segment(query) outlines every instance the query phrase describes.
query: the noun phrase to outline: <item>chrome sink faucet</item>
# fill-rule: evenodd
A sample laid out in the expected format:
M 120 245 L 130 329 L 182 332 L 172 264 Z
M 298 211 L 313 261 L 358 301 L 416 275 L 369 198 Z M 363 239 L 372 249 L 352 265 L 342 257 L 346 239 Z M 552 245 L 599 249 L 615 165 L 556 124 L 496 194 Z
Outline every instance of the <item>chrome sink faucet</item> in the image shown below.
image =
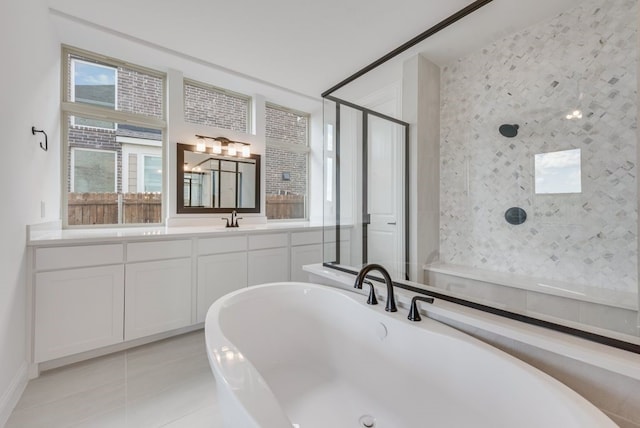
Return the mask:
M 226 220 L 226 228 L 233 227 L 239 227 L 238 220 L 243 219 L 242 217 L 237 217 L 237 213 L 234 209 L 231 214 L 231 221 L 229 221 L 229 218 L 221 218 L 221 220 Z
M 387 270 L 382 266 L 378 264 L 369 264 L 360 269 L 353 288 L 362 289 L 362 285 L 365 280 L 366 276 L 370 271 L 375 270 L 379 271 L 384 278 L 387 289 L 387 296 L 385 310 L 389 312 L 396 312 L 397 310 L 393 287 L 393 282 Z M 371 294 L 373 294 L 375 299 L 375 293 L 373 285 L 370 282 L 371 286 L 370 301 L 371 299 Z

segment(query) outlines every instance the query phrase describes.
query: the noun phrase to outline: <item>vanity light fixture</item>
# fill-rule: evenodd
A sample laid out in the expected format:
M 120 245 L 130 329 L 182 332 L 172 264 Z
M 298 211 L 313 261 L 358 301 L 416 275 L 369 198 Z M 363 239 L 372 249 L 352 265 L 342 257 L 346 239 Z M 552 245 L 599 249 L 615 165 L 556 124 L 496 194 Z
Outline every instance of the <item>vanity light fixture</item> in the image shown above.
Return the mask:
M 212 152 L 215 154 L 221 154 L 222 152 L 222 145 L 221 141 L 217 140 L 214 140 L 213 143 Z
M 224 148 L 226 151 L 226 156 L 241 156 L 247 158 L 251 156 L 251 148 L 250 144 L 245 142 L 233 141 L 225 137 L 214 137 L 202 135 L 196 135 L 198 142 L 196 146 L 196 151 L 205 153 L 206 149 L 205 141 L 208 139 L 213 141 L 211 150 L 213 154 L 222 154 Z
M 206 150 L 206 145 L 204 137 L 198 136 L 198 141 L 196 145 L 196 151 L 199 152 L 205 152 Z

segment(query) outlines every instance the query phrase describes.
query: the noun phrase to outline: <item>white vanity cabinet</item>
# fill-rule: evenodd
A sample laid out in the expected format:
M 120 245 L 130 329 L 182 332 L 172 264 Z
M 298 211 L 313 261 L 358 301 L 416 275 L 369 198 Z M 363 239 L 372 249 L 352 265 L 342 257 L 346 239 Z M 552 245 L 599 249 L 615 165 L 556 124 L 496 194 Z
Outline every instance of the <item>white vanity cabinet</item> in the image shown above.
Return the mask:
M 309 264 L 322 263 L 323 259 L 322 230 L 314 230 L 316 231 L 291 232 L 291 243 L 290 280 L 304 282 L 308 280 L 308 273 L 303 271 L 302 266 Z
M 33 321 L 34 341 L 33 358 L 36 363 L 54 359 L 118 343 L 123 342 L 124 281 L 123 244 L 39 248 L 34 253 Z
M 30 347 L 31 362 L 51 368 L 141 343 L 200 328 L 212 303 L 225 294 L 252 285 L 293 280 L 304 281 L 308 278 L 302 270 L 302 265 L 322 262 L 322 230 L 318 228 L 304 228 L 286 229 L 279 226 L 271 230 L 218 230 L 213 232 L 187 231 L 155 231 L 163 236 L 150 236 L 143 231 L 111 232 L 101 229 L 91 238 L 92 232 L 86 231 L 79 238 L 76 232 L 62 232 L 54 242 L 45 239 L 29 242 L 29 279 L 28 283 Z
M 256 285 L 264 283 L 289 281 L 289 240 L 288 233 L 271 233 L 273 234 L 250 235 L 248 242 L 249 247 L 248 258 L 248 286 Z
M 230 292 L 247 287 L 247 236 L 240 236 L 200 239 L 198 241 L 197 280 L 197 322 L 204 322 L 208 310 L 211 304 L 220 297 Z
M 191 240 L 178 240 L 176 241 L 141 242 L 127 244 L 127 264 L 125 268 L 125 340 L 130 340 L 192 325 L 192 284 Z

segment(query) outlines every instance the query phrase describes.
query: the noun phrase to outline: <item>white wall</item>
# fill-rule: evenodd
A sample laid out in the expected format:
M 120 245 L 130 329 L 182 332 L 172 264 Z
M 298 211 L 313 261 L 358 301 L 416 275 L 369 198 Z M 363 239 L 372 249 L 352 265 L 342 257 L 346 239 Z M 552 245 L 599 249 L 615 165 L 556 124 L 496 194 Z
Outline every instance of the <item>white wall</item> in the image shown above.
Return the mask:
M 3 151 L 0 172 L 2 209 L 0 213 L 0 320 L 0 426 L 3 424 L 26 382 L 26 273 L 25 228 L 27 224 L 59 219 L 59 142 L 60 52 L 56 34 L 51 27 L 47 8 L 43 0 L 1 2 L 0 9 L 0 53 L 4 64 L 0 81 L 0 125 Z M 41 137 L 31 135 L 31 126 L 45 130 L 49 136 L 49 151 L 45 152 L 38 147 Z M 45 214 L 41 217 L 41 201 L 44 202 Z

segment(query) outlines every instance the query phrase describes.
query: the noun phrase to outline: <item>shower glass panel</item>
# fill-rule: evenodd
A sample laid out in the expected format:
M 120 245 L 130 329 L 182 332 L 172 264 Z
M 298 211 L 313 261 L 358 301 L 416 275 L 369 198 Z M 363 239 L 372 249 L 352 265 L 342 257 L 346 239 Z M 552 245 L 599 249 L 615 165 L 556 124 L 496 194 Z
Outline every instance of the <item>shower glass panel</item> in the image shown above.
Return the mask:
M 407 248 L 408 221 L 406 163 L 408 125 L 398 120 L 338 99 L 326 99 L 324 103 L 324 262 L 358 271 L 364 264 L 375 263 L 383 265 L 395 280 L 403 280 L 407 278 L 408 253 Z
M 564 0 L 543 11 L 535 0 L 515 2 L 492 2 L 483 13 L 473 13 L 333 92 L 325 100 L 325 261 L 357 268 L 378 258 L 375 250 L 392 246 L 371 231 L 372 207 L 388 208 L 378 190 L 388 185 L 374 159 L 389 159 L 390 152 L 371 154 L 372 135 L 393 133 L 386 122 L 349 101 L 368 106 L 391 88 L 402 108 L 394 111 L 411 124 L 411 202 L 411 279 L 430 292 L 464 304 L 550 327 L 626 349 L 640 349 L 640 298 L 638 278 L 638 187 L 639 52 L 637 0 Z M 437 228 L 422 227 L 426 212 L 435 214 Z M 472 28 L 492 28 L 470 39 L 464 35 Z M 426 164 L 438 168 L 438 179 L 424 174 Z M 513 17 L 503 24 L 495 22 L 495 13 Z M 393 262 L 382 256 L 383 266 L 393 266 Z
M 638 78 L 637 1 L 618 0 L 591 0 L 577 3 L 557 15 L 514 32 L 440 66 L 441 109 L 440 114 L 440 236 L 439 259 L 425 269 L 428 283 L 481 303 L 640 344 L 638 312 L 638 197 L 637 164 Z M 523 224 L 507 224 L 503 213 L 511 207 L 520 207 L 528 214 Z M 508 124 L 518 125 L 511 134 L 503 132 Z

